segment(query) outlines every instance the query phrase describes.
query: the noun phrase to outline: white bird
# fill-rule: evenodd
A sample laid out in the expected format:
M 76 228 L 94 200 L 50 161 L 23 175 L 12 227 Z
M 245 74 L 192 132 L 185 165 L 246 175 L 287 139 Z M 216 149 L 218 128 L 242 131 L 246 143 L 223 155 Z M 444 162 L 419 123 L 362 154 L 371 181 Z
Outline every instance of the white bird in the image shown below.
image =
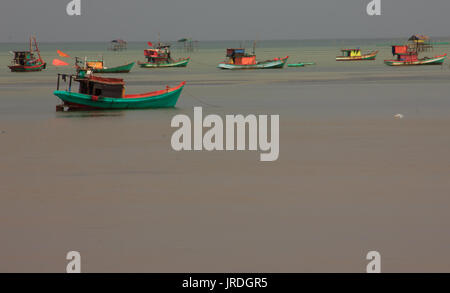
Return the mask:
M 404 117 L 405 116 L 401 114 L 397 114 L 393 117 L 396 119 L 403 119 Z

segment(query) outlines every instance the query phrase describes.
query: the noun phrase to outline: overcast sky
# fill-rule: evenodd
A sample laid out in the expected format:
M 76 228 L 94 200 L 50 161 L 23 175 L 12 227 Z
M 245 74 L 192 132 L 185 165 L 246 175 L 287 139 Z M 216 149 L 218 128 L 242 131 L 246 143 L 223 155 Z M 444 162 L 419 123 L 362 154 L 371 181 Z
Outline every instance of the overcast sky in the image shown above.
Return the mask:
M 159 31 L 163 40 L 174 40 L 184 37 L 191 37 L 198 40 L 237 40 L 268 39 L 374 38 L 405 38 L 415 33 L 422 33 L 434 36 L 450 36 L 450 0 L 381 0 L 382 16 L 367 16 L 366 7 L 370 0 L 126 0 L 81 0 L 83 16 L 66 16 L 66 6 L 71 0 L 1 0 L 0 9 L 0 42 L 24 42 L 30 34 L 37 34 L 39 41 L 107 41 L 117 38 L 123 38 L 129 41 L 138 41 L 155 40 Z

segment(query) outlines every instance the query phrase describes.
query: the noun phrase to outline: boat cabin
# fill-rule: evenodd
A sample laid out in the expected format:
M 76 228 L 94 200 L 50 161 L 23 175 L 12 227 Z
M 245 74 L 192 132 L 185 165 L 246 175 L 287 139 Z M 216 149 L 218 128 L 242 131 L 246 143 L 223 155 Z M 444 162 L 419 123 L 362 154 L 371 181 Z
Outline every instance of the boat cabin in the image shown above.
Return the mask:
M 241 48 L 230 48 L 228 49 L 227 50 L 226 56 L 228 59 L 228 64 L 241 65 L 252 65 L 256 64 L 256 55 L 254 55 L 246 54 L 245 49 Z
M 86 71 L 90 69 L 91 70 L 105 69 L 105 65 L 103 59 L 101 60 L 94 60 L 96 59 L 89 60 L 86 58 L 83 59 L 78 57 L 75 57 L 75 66 L 77 69 L 78 73 L 80 73 L 80 71 Z
M 36 57 L 33 53 L 34 52 L 26 51 L 15 51 L 14 54 L 14 58 L 12 62 L 15 65 L 23 65 L 21 66 L 29 65 L 38 59 Z
M 171 60 L 171 56 L 170 45 L 164 45 L 160 46 L 156 47 L 158 48 L 153 48 L 144 50 L 144 55 L 147 59 L 148 62 L 153 63 L 159 63 L 168 62 Z
M 361 50 L 359 49 L 342 49 L 341 52 L 343 57 L 361 57 L 362 55 Z
M 104 69 L 104 61 L 102 60 L 94 60 L 90 61 L 86 61 L 86 65 L 88 68 L 97 69 Z
M 92 75 L 88 75 L 85 77 L 76 76 L 74 75 L 58 74 L 57 89 L 58 91 L 60 87 L 60 79 L 66 82 L 69 77 L 68 91 L 70 92 L 72 87 L 72 80 L 73 80 L 79 83 L 79 93 L 96 97 L 103 96 L 101 97 L 119 98 L 123 98 L 125 95 L 125 84 L 123 79 L 115 78 L 106 78 Z
M 422 52 L 431 51 L 433 48 L 430 37 L 425 35 L 421 35 L 415 34 L 408 39 L 409 43 L 408 47 L 409 45 L 410 50 L 413 50 L 417 52 Z
M 88 95 L 97 96 L 101 96 L 115 98 L 123 98 L 125 91 L 125 84 L 123 79 L 113 78 L 107 78 L 95 76 L 90 76 L 86 78 L 75 79 L 79 84 L 79 93 Z
M 414 50 L 413 50 L 407 45 L 395 45 L 393 46 L 392 47 L 392 52 L 393 56 L 397 56 L 397 60 L 400 61 L 413 62 L 418 61 L 418 53 Z

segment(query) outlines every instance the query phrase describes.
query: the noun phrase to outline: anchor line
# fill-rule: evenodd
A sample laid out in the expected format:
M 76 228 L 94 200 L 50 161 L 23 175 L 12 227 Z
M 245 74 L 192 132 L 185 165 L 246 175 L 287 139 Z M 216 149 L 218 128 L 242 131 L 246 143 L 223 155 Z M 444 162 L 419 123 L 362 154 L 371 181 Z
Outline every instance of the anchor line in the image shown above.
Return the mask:
M 192 94 L 188 91 L 185 89 L 184 88 L 184 92 L 188 94 L 189 97 L 190 95 L 190 97 L 204 105 L 215 108 L 220 108 L 220 106 L 208 103 L 199 98 Z

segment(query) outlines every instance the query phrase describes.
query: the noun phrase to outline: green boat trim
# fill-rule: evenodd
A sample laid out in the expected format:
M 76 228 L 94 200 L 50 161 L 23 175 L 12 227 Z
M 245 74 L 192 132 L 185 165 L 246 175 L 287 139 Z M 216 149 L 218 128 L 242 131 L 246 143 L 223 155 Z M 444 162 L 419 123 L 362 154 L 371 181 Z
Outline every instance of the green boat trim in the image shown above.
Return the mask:
M 105 67 L 101 69 L 94 69 L 93 72 L 96 73 L 129 73 L 136 63 L 137 62 L 131 62 L 131 63 L 119 66 L 113 67 Z
M 316 63 L 314 62 L 297 62 L 299 63 L 289 64 L 288 63 L 288 67 L 304 67 L 308 65 L 316 65 Z
M 286 66 L 291 67 L 305 67 L 305 64 L 303 63 L 298 63 L 296 64 L 289 64 Z
M 45 69 L 47 64 L 41 60 L 38 60 L 35 65 L 30 66 L 24 65 L 16 65 L 8 66 L 12 73 L 13 72 L 36 72 L 41 71 Z
M 155 63 L 147 62 L 138 62 L 138 65 L 142 68 L 162 68 L 181 67 L 185 67 L 189 64 L 190 60 L 190 57 L 186 58 L 184 58 L 176 61 L 170 62 Z

